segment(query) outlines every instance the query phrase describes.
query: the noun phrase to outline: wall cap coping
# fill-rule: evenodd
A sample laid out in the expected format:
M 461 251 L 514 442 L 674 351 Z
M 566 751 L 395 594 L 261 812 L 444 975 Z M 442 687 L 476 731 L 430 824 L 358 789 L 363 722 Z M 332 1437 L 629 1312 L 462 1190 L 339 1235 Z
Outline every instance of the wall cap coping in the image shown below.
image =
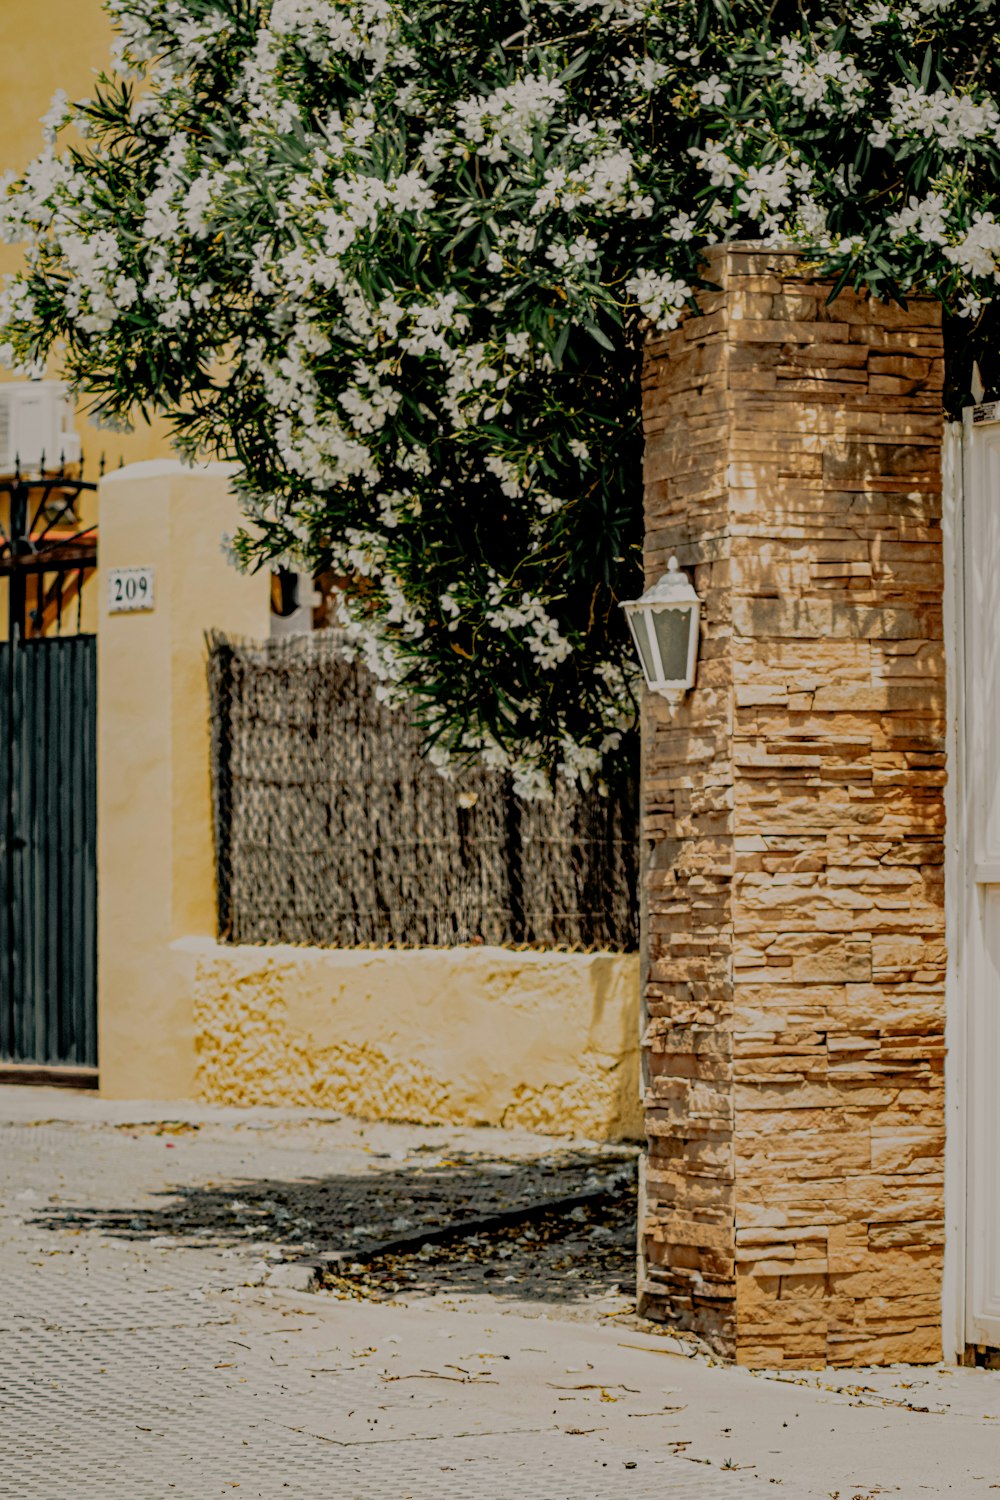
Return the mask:
M 255 960 L 262 963 L 323 962 L 339 967 L 405 959 L 415 964 L 461 966 L 532 968 L 554 965 L 573 968 L 620 963 L 630 966 L 638 966 L 639 954 L 604 950 L 587 952 L 529 949 L 521 950 L 492 945 L 470 945 L 451 947 L 337 948 L 290 944 L 225 944 L 206 936 L 188 936 L 173 940 L 171 951 L 200 959 Z
M 230 477 L 238 472 L 239 466 L 234 463 L 214 462 L 203 464 L 189 465 L 178 459 L 153 459 L 130 464 L 105 474 L 102 479 L 102 484 L 107 485 L 144 479 L 175 477 L 199 478 L 208 477 L 213 478 Z

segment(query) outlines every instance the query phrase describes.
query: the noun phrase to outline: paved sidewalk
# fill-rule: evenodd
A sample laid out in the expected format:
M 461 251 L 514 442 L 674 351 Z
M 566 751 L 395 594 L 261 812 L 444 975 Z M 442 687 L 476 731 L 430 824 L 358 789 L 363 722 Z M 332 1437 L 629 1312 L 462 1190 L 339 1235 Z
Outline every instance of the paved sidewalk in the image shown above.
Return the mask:
M 594 1224 L 588 1210 L 558 1232 L 531 1227 L 458 1259 L 418 1252 L 388 1287 L 360 1273 L 312 1296 L 277 1288 L 284 1267 L 310 1240 L 343 1233 L 360 1201 L 369 1217 L 359 1243 L 393 1222 L 423 1222 L 453 1173 L 464 1202 L 493 1202 L 536 1183 L 601 1182 L 623 1166 L 603 1153 L 520 1133 L 376 1126 L 289 1111 L 215 1111 L 186 1106 L 119 1105 L 57 1091 L 0 1090 L 0 1496 L 28 1500 L 205 1500 L 218 1495 L 336 1500 L 619 1500 L 722 1500 L 781 1494 L 801 1499 L 995 1495 L 1000 1485 L 1000 1376 L 981 1371 L 903 1370 L 766 1377 L 716 1366 L 672 1339 L 636 1330 L 613 1278 L 625 1263 L 616 1220 Z M 295 1223 L 300 1202 L 315 1216 Z

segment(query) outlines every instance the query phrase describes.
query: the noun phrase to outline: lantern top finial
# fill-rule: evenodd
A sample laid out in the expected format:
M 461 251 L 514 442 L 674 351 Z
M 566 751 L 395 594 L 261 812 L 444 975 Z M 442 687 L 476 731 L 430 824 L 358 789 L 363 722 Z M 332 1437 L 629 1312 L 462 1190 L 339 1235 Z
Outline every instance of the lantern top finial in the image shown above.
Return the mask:
M 672 554 L 668 561 L 666 570 L 654 584 L 637 600 L 623 602 L 626 612 L 658 607 L 693 607 L 699 600 L 686 573 L 681 570 L 677 557 Z

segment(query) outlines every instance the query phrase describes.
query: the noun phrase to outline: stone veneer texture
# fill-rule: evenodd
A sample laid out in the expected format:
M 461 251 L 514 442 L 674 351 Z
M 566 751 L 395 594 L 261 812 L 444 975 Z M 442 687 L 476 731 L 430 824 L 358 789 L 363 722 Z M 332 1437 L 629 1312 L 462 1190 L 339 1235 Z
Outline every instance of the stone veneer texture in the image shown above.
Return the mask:
M 809 279 L 796 255 L 736 245 L 711 253 L 701 315 L 647 345 L 644 375 L 647 579 L 658 577 L 675 551 L 704 601 L 698 684 L 673 718 L 660 698 L 647 706 L 643 765 L 648 961 L 645 989 L 648 1141 L 641 1300 L 646 1312 L 701 1333 L 721 1352 L 751 1366 L 808 1366 L 939 1359 L 943 1236 L 944 826 L 944 680 L 940 498 L 943 357 L 939 305 L 915 298 L 907 310 L 878 304 Z

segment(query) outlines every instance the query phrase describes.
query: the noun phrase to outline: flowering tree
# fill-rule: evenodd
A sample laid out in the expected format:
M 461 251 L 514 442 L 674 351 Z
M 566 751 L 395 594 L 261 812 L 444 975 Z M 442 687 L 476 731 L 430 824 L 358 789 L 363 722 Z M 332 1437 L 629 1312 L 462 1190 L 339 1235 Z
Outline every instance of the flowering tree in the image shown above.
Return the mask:
M 25 366 L 56 356 L 104 423 L 165 412 L 183 453 L 237 460 L 246 525 L 232 542 L 241 563 L 330 569 L 343 579 L 343 623 L 390 697 L 415 697 L 438 763 L 475 756 L 512 768 L 523 791 L 541 790 L 553 770 L 584 779 L 605 773 L 635 718 L 635 680 L 616 601 L 640 587 L 641 500 L 637 347 L 644 327 L 673 328 L 692 299 L 703 245 L 725 237 L 781 238 L 801 245 L 821 272 L 891 298 L 926 290 L 981 328 L 1000 274 L 1000 227 L 992 213 L 1000 145 L 994 10 L 987 0 L 283 0 L 105 0 L 119 32 L 114 65 L 87 102 L 52 105 L 45 152 L 0 199 L 0 228 L 27 244 L 27 269 L 7 286 L 0 312 L 9 359 Z

